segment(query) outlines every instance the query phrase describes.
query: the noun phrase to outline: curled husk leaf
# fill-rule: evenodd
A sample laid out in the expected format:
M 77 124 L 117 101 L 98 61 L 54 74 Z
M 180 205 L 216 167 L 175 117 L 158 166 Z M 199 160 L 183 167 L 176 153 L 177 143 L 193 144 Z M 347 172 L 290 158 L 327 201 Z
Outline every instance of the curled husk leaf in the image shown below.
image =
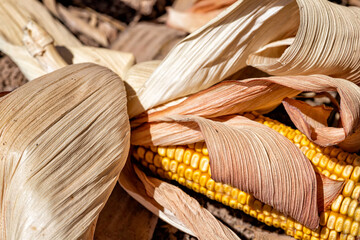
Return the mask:
M 356 151 L 360 150 L 360 146 L 358 143 L 360 128 L 360 88 L 353 83 L 344 79 L 334 78 L 321 75 L 313 75 L 311 76 L 285 76 L 251 79 L 239 81 L 225 81 L 205 90 L 201 91 L 178 102 L 174 101 L 174 104 L 166 103 L 167 107 L 162 107 L 151 109 L 139 115 L 131 121 L 131 126 L 136 127 L 144 123 L 151 124 L 151 128 L 155 129 L 155 126 L 161 128 L 160 125 L 155 123 L 164 116 L 176 114 L 189 115 L 194 115 L 211 118 L 232 114 L 243 113 L 249 111 L 255 111 L 266 112 L 272 109 L 282 102 L 290 117 L 298 129 L 306 135 L 309 139 L 322 146 L 327 146 L 339 144 L 344 149 L 348 151 Z M 303 102 L 289 98 L 294 96 L 303 91 L 310 91 L 320 93 L 326 91 L 337 91 L 340 97 L 339 112 L 341 124 L 337 127 L 331 127 L 327 125 L 327 119 L 330 114 L 331 109 L 321 106 L 311 106 Z M 140 126 L 139 130 L 134 130 L 135 133 L 147 126 Z M 146 135 L 146 131 L 138 134 Z M 138 138 L 134 134 L 133 139 Z M 167 128 L 172 126 L 163 126 Z
M 268 44 L 249 56 L 247 63 L 272 75 L 298 75 L 321 74 L 337 77 L 344 78 L 360 85 L 360 62 L 358 56 L 360 49 L 360 10 L 356 7 L 347 7 L 324 0 L 315 1 L 309 0 L 297 0 L 300 14 L 300 21 L 299 28 L 294 38 L 287 41 L 279 41 Z
M 130 129 L 126 107 L 126 97 L 125 88 L 120 78 L 107 68 L 88 63 L 69 66 L 34 80 L 1 98 L 0 103 L 1 114 L 0 119 L 1 136 L 0 187 L 0 239 L 74 239 L 92 237 L 89 231 L 109 196 L 125 163 L 129 148 Z

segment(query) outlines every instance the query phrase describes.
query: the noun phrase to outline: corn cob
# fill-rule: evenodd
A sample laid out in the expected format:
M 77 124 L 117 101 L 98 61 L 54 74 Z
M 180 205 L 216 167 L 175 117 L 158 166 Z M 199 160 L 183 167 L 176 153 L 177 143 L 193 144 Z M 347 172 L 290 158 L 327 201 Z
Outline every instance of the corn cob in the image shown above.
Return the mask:
M 255 114 L 248 114 L 244 116 L 268 126 L 282 134 L 299 147 L 317 169 L 330 178 L 347 181 L 343 191 L 332 204 L 330 210 L 320 213 L 320 227 L 315 231 L 309 229 L 289 217 L 286 217 L 268 205 L 261 202 L 251 195 L 229 185 L 216 182 L 212 179 L 207 148 L 205 142 L 200 142 L 186 146 L 152 147 L 137 146 L 133 152 L 134 157 L 144 166 L 161 177 L 176 181 L 181 184 L 212 199 L 220 202 L 235 209 L 239 209 L 262 222 L 268 225 L 283 229 L 287 234 L 297 239 L 308 239 L 312 240 L 323 239 L 335 240 L 340 239 L 352 240 L 360 237 L 360 207 L 359 203 L 360 191 L 360 159 L 358 155 L 345 152 L 336 147 L 320 147 L 309 141 L 307 137 L 299 131 L 266 117 Z

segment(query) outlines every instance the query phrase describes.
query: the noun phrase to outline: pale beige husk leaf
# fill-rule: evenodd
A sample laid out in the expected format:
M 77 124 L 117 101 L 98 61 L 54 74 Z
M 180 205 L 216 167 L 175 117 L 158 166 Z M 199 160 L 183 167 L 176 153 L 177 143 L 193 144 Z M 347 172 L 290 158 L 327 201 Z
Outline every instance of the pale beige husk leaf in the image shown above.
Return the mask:
M 150 139 L 154 138 L 157 142 L 149 141 L 145 133 L 150 131 L 144 128 L 137 132 L 132 131 L 132 144 L 147 145 L 169 145 L 188 144 L 200 141 L 205 141 L 209 152 L 212 177 L 215 181 L 225 183 L 252 194 L 261 201 L 273 207 L 284 214 L 293 218 L 311 229 L 317 228 L 319 223 L 319 206 L 327 206 L 337 197 L 343 186 L 344 182 L 330 181 L 331 189 L 322 189 L 321 179 L 316 179 L 315 172 L 310 162 L 296 146 L 285 137 L 264 125 L 257 123 L 238 115 L 228 116 L 211 120 L 194 116 L 173 115 L 169 117 L 163 117 L 163 121 L 168 122 L 168 125 L 157 123 L 161 127 L 151 132 Z M 318 187 L 323 190 L 318 192 Z M 135 136 L 137 142 L 133 142 Z M 136 137 L 138 132 L 140 136 Z
M 360 85 L 360 60 L 358 56 L 360 51 L 360 9 L 357 7 L 347 7 L 324 0 L 315 1 L 309 0 L 297 0 L 300 12 L 300 23 L 298 31 L 295 37 L 292 41 L 284 42 L 280 44 L 271 43 L 249 56 L 247 63 L 264 71 L 272 75 L 298 75 L 321 74 L 344 78 L 354 82 Z
M 124 84 L 118 76 L 107 68 L 89 63 L 69 66 L 34 80 L 0 99 L 1 114 L 0 118 L 1 138 L 0 186 L 2 190 L 0 194 L 0 239 L 74 239 L 92 237 L 94 222 L 110 194 L 126 161 L 129 148 L 130 129 L 126 107 L 126 96 Z
M 22 3 L 8 0 L 0 4 L 0 9 L 4 14 L 2 17 L 5 24 L 0 24 L 0 50 L 11 57 L 27 78 L 31 80 L 44 74 L 51 72 L 68 64 L 73 64 L 87 62 L 95 63 L 110 68 L 122 78 L 124 78 L 127 71 L 134 63 L 134 56 L 130 53 L 108 50 L 108 49 L 88 47 L 82 46 L 68 30 L 62 26 L 55 27 L 61 23 L 54 19 L 42 4 L 37 1 L 34 5 L 34 10 L 30 2 L 26 12 L 24 12 Z M 39 9 L 39 16 L 34 14 L 35 11 Z M 9 27 L 14 30 L 14 34 L 7 28 Z M 71 42 L 72 37 L 77 41 Z M 55 32 L 53 28 L 57 29 Z M 68 39 L 67 41 L 61 39 Z
M 151 76 L 142 88 L 138 91 L 138 99 L 145 110 L 174 99 L 194 93 L 200 90 L 205 89 L 223 80 L 237 72 L 242 68 L 246 66 L 246 60 L 249 54 L 257 50 L 262 46 L 277 39 L 290 37 L 295 34 L 299 23 L 298 8 L 295 2 L 285 0 L 269 1 L 271 0 L 261 1 L 243 0 L 235 3 L 210 22 L 187 37 L 174 47 L 169 54 Z M 135 116 L 141 112 L 138 107 L 132 108 L 132 104 L 137 105 L 136 100 L 132 100 L 129 104 L 130 117 Z

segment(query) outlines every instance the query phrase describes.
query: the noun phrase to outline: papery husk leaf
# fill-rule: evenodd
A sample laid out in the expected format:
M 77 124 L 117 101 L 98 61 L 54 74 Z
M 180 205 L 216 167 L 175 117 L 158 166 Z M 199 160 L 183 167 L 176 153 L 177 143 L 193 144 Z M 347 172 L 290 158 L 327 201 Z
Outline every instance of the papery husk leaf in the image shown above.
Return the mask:
M 167 8 L 168 16 L 166 22 L 168 26 L 189 32 L 193 32 L 205 24 L 216 16 L 222 11 L 235 2 L 237 0 L 225 0 L 221 1 L 215 0 L 199 0 L 190 8 L 185 11 L 179 11 L 173 8 Z
M 117 74 L 123 79 L 125 79 L 126 73 L 134 63 L 135 61 L 133 54 L 125 52 L 118 51 L 101 48 L 83 46 L 81 47 L 71 47 L 59 49 L 59 51 L 66 55 L 67 48 L 72 56 L 71 62 L 68 64 L 75 64 L 79 63 L 90 62 L 109 68 Z
M 347 80 L 319 75 L 314 75 L 313 78 L 305 78 L 301 81 L 285 81 L 281 78 L 270 78 L 269 80 L 275 83 L 283 85 L 297 90 L 317 92 L 330 91 L 338 91 L 340 98 L 340 107 L 339 111 L 341 124 L 338 128 L 332 127 L 328 127 L 323 121 L 321 125 L 318 121 L 313 121 L 316 119 L 317 111 L 312 111 L 309 106 L 301 104 L 302 107 L 297 107 L 298 103 L 293 100 L 285 100 L 283 103 L 291 119 L 298 129 L 306 135 L 310 139 L 316 143 L 323 146 L 327 146 L 341 143 L 342 148 L 348 151 L 357 151 L 360 149 L 360 145 L 355 143 L 354 139 L 359 139 L 358 135 L 360 126 L 360 88 L 353 83 Z M 350 136 L 353 140 L 347 140 Z
M 177 116 L 164 117 L 162 121 L 184 123 L 191 133 L 197 136 L 201 135 L 205 141 L 209 152 L 212 178 L 216 181 L 231 185 L 251 194 L 261 201 L 272 206 L 279 211 L 293 218 L 311 229 L 317 229 L 319 222 L 317 189 L 318 185 L 313 167 L 310 162 L 299 149 L 285 137 L 264 125 L 252 121 L 244 117 L 238 116 L 229 116 L 223 119 L 224 123 L 194 116 L 189 116 L 175 115 Z M 169 145 L 177 144 L 180 136 L 170 128 L 157 131 L 161 134 L 168 133 L 164 138 Z M 185 129 L 181 129 L 181 135 L 189 136 Z M 199 126 L 189 127 L 187 123 L 195 123 Z M 175 142 L 168 142 L 175 133 L 175 138 Z M 156 138 L 156 132 L 152 132 L 150 136 Z M 137 134 L 132 131 L 132 135 Z M 192 139 L 197 141 L 200 139 Z
M 1 139 L 0 185 L 2 190 L 0 194 L 0 239 L 77 239 L 86 235 L 110 194 L 125 163 L 129 149 L 130 137 L 128 117 L 126 109 L 126 95 L 124 85 L 118 76 L 106 68 L 92 64 L 80 64 L 66 67 L 28 83 L 0 99 L 1 116 L 0 117 Z
M 130 159 L 128 159 L 123 170 L 122 171 L 119 178 L 119 182 L 123 189 L 131 196 L 137 201 L 150 211 L 161 218 L 161 219 L 175 227 L 180 230 L 194 236 L 194 233 L 186 226 L 169 210 L 163 207 L 147 194 L 144 184 L 140 180 L 134 171 L 133 166 L 130 161 Z
M 211 239 L 215 240 L 220 239 L 238 240 L 239 239 L 236 234 L 227 227 L 221 223 L 207 210 L 201 207 L 199 203 L 180 189 L 171 184 L 165 182 L 158 179 L 147 176 L 135 166 L 135 171 L 146 189 L 147 194 L 162 206 L 174 213 L 176 217 L 188 227 L 198 239 Z
M 190 96 L 185 100 L 179 103 L 161 110 L 151 109 L 138 116 L 131 121 L 131 125 L 135 126 L 145 122 L 152 122 L 156 121 L 164 116 L 177 114 L 186 115 L 195 115 L 209 118 L 252 111 L 267 112 L 280 104 L 285 97 L 294 97 L 300 93 L 301 91 L 275 84 L 269 81 L 268 78 L 261 78 L 257 79 L 251 79 L 240 81 L 224 81 L 214 86 Z M 305 77 L 302 76 L 294 77 L 281 77 L 285 81 L 302 81 Z
M 344 186 L 345 186 L 345 181 L 334 180 L 327 177 L 321 173 L 316 172 L 316 176 L 318 184 L 318 204 L 319 212 L 323 212 L 330 209 L 331 205 L 342 191 Z
M 22 45 L 23 33 L 23 29 L 26 25 L 30 19 L 31 19 L 39 24 L 52 36 L 55 41 L 55 45 L 81 46 L 81 44 L 59 21 L 55 20 L 43 5 L 39 1 L 33 0 L 28 0 L 24 1 L 18 0 L 2 0 L 0 3 L 0 22 L 2 23 L 0 27 L 0 33 L 9 43 L 20 46 Z
M 289 42 L 289 46 L 284 45 L 276 47 L 274 46 L 269 50 L 270 45 L 259 50 L 255 53 L 250 55 L 247 63 L 264 71 L 272 75 L 298 75 L 321 74 L 337 77 L 344 78 L 354 82 L 360 85 L 360 62 L 358 56 L 360 49 L 360 9 L 356 7 L 347 7 L 324 0 L 315 1 L 309 0 L 297 0 L 300 12 L 300 23 L 298 31 L 293 41 L 293 43 Z
M 158 105 L 174 99 L 194 93 L 207 88 L 223 80 L 237 72 L 242 68 L 246 66 L 246 60 L 249 54 L 255 51 L 265 44 L 280 38 L 285 38 L 295 35 L 299 21 L 297 6 L 295 2 L 283 0 L 271 1 L 257 1 L 243 0 L 235 3 L 217 17 L 201 28 L 187 37 L 174 47 L 170 53 L 155 71 L 150 78 L 138 92 L 138 99 L 146 110 Z M 137 108 L 130 108 L 130 118 L 140 113 Z M 132 101 L 128 106 L 132 106 Z

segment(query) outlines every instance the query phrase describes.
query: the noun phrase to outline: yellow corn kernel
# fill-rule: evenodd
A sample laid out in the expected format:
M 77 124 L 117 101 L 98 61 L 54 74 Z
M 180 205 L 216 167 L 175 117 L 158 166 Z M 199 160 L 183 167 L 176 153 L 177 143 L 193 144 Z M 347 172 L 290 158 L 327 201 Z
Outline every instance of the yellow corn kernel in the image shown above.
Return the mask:
M 209 154 L 208 151 L 206 144 L 204 144 L 202 149 L 202 153 L 205 155 L 208 155 Z
M 202 174 L 200 170 L 196 170 L 194 171 L 193 172 L 192 179 L 195 183 L 199 183 L 200 182 L 200 178 Z
M 256 210 L 252 209 L 250 209 L 249 215 L 255 218 L 257 218 L 257 214 Z
M 192 190 L 198 193 L 200 192 L 200 185 L 197 183 L 192 183 Z
M 262 208 L 262 212 L 267 216 L 269 216 L 271 214 L 272 208 L 270 205 L 264 204 Z
M 186 149 L 184 153 L 183 159 L 182 159 L 184 164 L 189 165 L 190 165 L 191 160 L 192 156 L 195 152 L 193 149 Z
M 344 197 L 350 197 L 352 194 L 355 187 L 355 182 L 352 180 L 348 180 L 345 185 L 342 194 L 343 192 Z
M 226 195 L 222 195 L 221 201 L 224 205 L 228 206 L 229 205 L 230 197 Z
M 215 181 L 212 179 L 210 177 L 206 183 L 206 188 L 212 191 L 213 190 L 215 185 Z
M 257 218 L 260 222 L 264 222 L 265 218 L 265 215 L 263 213 L 259 212 L 258 211 Z
M 157 168 L 161 168 L 162 157 L 160 155 L 156 154 L 154 158 L 154 164 Z
M 351 165 L 346 165 L 344 168 L 343 173 L 342 171 L 341 177 L 345 179 L 349 179 L 350 178 L 352 173 L 354 169 L 355 168 Z
M 280 220 L 275 218 L 274 220 L 272 217 L 267 217 L 266 216 L 265 220 L 265 224 L 269 225 L 270 226 L 271 226 L 271 219 L 272 221 L 272 225 L 277 228 L 280 228 Z M 268 224 L 266 220 L 267 220 L 267 218 L 269 218 L 269 224 Z
M 327 227 L 323 227 L 321 228 L 320 237 L 322 239 L 328 239 L 330 231 Z
M 356 156 L 353 162 L 353 166 L 360 166 L 360 156 Z
M 169 168 L 170 172 L 175 173 L 177 172 L 178 164 L 178 162 L 174 160 L 172 160 L 171 162 L 170 160 Z
M 162 158 L 162 163 L 161 161 L 162 168 L 163 170 L 168 171 L 170 170 L 170 159 L 166 157 Z
M 229 206 L 232 208 L 236 209 L 237 207 L 237 201 L 231 198 L 229 202 Z
M 207 172 L 209 169 L 209 158 L 208 156 L 205 156 L 201 157 L 199 166 L 199 170 L 201 170 L 203 172 Z
M 351 226 L 350 233 L 352 236 L 357 237 L 359 230 L 359 222 L 354 221 Z
M 318 166 L 319 163 L 321 158 L 323 155 L 322 153 L 316 153 L 311 160 L 314 166 Z
M 210 177 L 209 175 L 205 173 L 206 174 L 203 174 L 200 176 L 199 183 L 202 187 L 205 187 L 207 183 L 210 178 Z
M 295 222 L 294 224 L 294 228 L 299 231 L 302 231 L 303 227 L 299 222 Z
M 301 231 L 295 230 L 294 238 L 297 239 L 303 239 L 303 232 Z
M 330 158 L 328 162 L 327 161 L 326 169 L 331 172 L 333 172 L 335 167 L 338 162 L 336 158 Z
M 230 196 L 234 199 L 237 200 L 239 192 L 239 189 L 235 188 L 234 187 L 231 191 L 231 192 Z
M 360 184 L 356 184 L 356 186 L 355 186 L 351 196 L 352 200 L 353 199 L 359 200 L 360 196 Z
M 349 205 L 348 211 L 347 214 L 349 217 L 353 217 L 355 213 L 355 211 L 358 205 L 358 200 L 352 199 Z
M 202 152 L 202 147 L 203 149 L 204 142 L 196 142 L 194 148 L 196 152 Z
M 200 187 L 200 192 L 201 194 L 206 195 L 207 189 L 205 187 L 201 186 Z
M 340 208 L 342 202 L 344 197 L 342 197 L 344 196 L 340 194 L 335 200 L 332 204 L 331 206 L 331 210 L 335 212 L 339 212 Z
M 349 234 L 351 229 L 352 222 L 353 222 L 352 218 L 348 217 L 347 217 L 344 222 L 343 226 L 342 233 L 347 234 Z
M 184 154 L 186 149 L 184 147 L 178 146 L 175 151 L 175 155 L 174 157 L 176 161 L 180 163 L 181 162 L 183 161 Z
M 303 238 L 301 239 L 306 240 L 310 240 L 311 239 L 311 235 L 307 234 L 304 233 L 303 236 Z
M 327 222 L 329 215 L 329 211 L 325 211 L 327 212 L 321 212 L 320 215 L 320 224 L 321 226 L 325 226 Z
M 318 166 L 323 169 L 327 167 L 326 166 L 330 158 L 328 157 L 329 156 L 323 155 L 321 158 Z
M 231 186 L 227 184 L 223 184 L 223 190 L 226 195 L 230 196 L 231 195 L 232 187 Z
M 160 177 L 165 178 L 165 175 L 163 170 L 158 168 L 156 171 L 156 172 Z
M 334 147 L 329 154 L 331 157 L 336 158 L 341 151 L 342 153 L 342 150 L 340 148 Z
M 357 206 L 356 210 L 355 208 L 354 217 L 354 221 L 355 221 L 359 222 L 360 220 L 360 206 Z
M 219 193 L 223 193 L 223 184 L 216 182 L 215 181 L 214 187 L 214 191 Z
M 327 223 L 327 228 L 331 230 L 335 228 L 335 224 L 337 217 L 338 214 L 334 213 L 335 212 L 330 212 Z
M 199 167 L 199 163 L 202 156 L 200 153 L 196 152 L 192 155 L 190 162 L 190 166 L 194 168 L 194 169 L 198 169 Z
M 146 150 L 145 148 L 141 147 L 140 146 L 137 150 L 137 153 L 140 159 L 144 159 L 145 154 Z
M 346 240 L 347 236 L 346 234 L 341 233 L 339 237 L 339 240 Z
M 191 167 L 187 167 L 185 170 L 184 175 L 187 180 L 192 180 L 193 176 L 193 172 L 194 172 L 192 168 Z
M 335 224 L 335 228 L 334 228 L 337 232 L 341 232 L 342 230 L 345 219 L 345 217 L 343 215 L 339 214 L 336 220 Z
M 351 175 L 350 179 L 354 181 L 354 182 L 358 182 L 360 178 L 360 168 L 359 166 L 355 166 L 357 167 L 354 167 L 354 169 Z
M 286 230 L 286 234 L 290 236 L 294 236 L 294 229 L 293 228 L 289 228 L 287 229 Z
M 335 167 L 334 169 L 334 173 L 338 175 L 339 176 L 341 176 L 342 172 L 344 169 L 346 165 L 346 163 L 344 162 L 338 162 Z
M 246 203 L 246 201 L 248 194 L 242 191 L 240 191 L 238 196 L 238 200 L 241 204 L 245 205 Z
M 343 201 L 342 202 L 340 209 L 340 213 L 345 215 L 346 213 L 347 215 L 348 210 L 350 205 L 351 199 L 350 197 L 345 197 Z
M 347 163 L 352 165 L 354 160 L 356 157 L 356 155 L 354 154 L 349 154 L 346 159 L 346 161 Z
M 195 145 L 196 144 L 188 144 L 188 146 L 187 144 L 188 148 L 194 149 Z
M 286 221 L 287 227 L 288 228 L 294 228 L 294 220 L 292 218 L 288 217 Z
M 262 204 L 263 205 L 259 200 L 255 200 L 254 203 L 254 210 L 258 211 L 256 212 L 261 212 L 262 208 Z
M 215 193 L 213 191 L 209 190 L 207 190 L 206 195 L 207 197 L 213 200 L 215 199 Z
M 355 237 L 351 235 L 348 235 L 346 239 L 347 240 L 355 240 Z
M 184 177 L 184 173 L 187 167 L 185 164 L 181 163 L 178 165 L 177 172 L 177 173 L 180 177 Z
M 349 153 L 342 151 L 338 154 L 337 159 L 340 161 L 346 161 L 347 157 L 348 157 Z
M 153 163 L 153 161 L 154 153 L 150 151 L 147 151 L 145 154 L 145 161 L 151 164 Z
M 165 157 L 166 156 L 166 152 L 167 148 L 165 147 L 158 147 L 157 151 L 160 156 Z
M 150 150 L 154 153 L 157 153 L 157 147 L 155 146 L 150 146 Z
M 166 156 L 171 159 L 174 159 L 175 154 L 176 146 L 169 146 L 168 148 L 167 146 L 166 152 Z
M 174 180 L 178 182 L 179 178 L 179 176 L 176 172 L 175 174 L 172 174 L 171 180 Z
M 327 170 L 323 170 L 322 173 L 324 175 L 327 177 L 329 177 L 331 173 Z
M 316 154 L 317 153 L 316 150 L 312 149 L 311 149 L 307 151 L 305 155 L 307 155 L 305 156 L 309 158 L 308 159 L 312 160 Z
M 272 219 L 274 218 L 270 216 L 266 216 L 264 213 L 265 216 L 264 223 L 269 226 L 270 226 L 274 225 L 275 227 L 275 223 L 274 220 L 276 219 Z M 277 218 L 278 225 L 278 227 L 280 223 L 279 222 Z
M 338 234 L 339 233 L 334 230 L 331 230 L 329 234 L 329 235 L 328 239 L 331 240 L 337 240 Z
M 338 179 L 337 175 L 333 174 L 329 176 L 330 179 L 337 180 Z

